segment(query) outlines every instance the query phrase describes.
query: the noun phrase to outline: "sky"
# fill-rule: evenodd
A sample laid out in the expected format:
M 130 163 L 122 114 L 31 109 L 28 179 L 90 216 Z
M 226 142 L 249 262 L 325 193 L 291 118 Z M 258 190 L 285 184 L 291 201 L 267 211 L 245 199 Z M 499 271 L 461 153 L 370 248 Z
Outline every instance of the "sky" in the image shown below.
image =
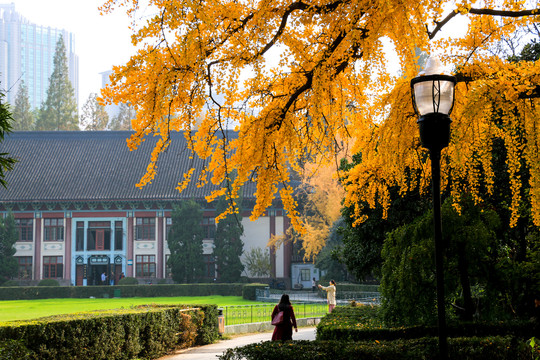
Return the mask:
M 130 56 L 135 53 L 134 48 L 131 43 L 129 25 L 130 21 L 123 11 L 117 11 L 112 14 L 100 16 L 98 8 L 105 0 L 0 0 L 3 3 L 14 3 L 16 11 L 31 22 L 40 25 L 67 30 L 75 35 L 75 51 L 79 58 L 79 109 L 85 103 L 91 93 L 99 93 L 101 86 L 101 77 L 100 73 L 112 69 L 112 65 L 121 65 L 127 62 Z
M 124 65 L 135 52 L 135 50 L 131 43 L 131 32 L 129 28 L 130 20 L 121 8 L 110 14 L 100 15 L 98 8 L 106 0 L 0 0 L 1 3 L 14 3 L 16 11 L 31 22 L 40 25 L 67 30 L 75 35 L 75 51 L 79 58 L 79 109 L 81 109 L 91 93 L 99 93 L 101 86 L 101 72 L 111 70 L 113 65 Z M 144 9 L 139 12 L 144 16 L 152 12 Z

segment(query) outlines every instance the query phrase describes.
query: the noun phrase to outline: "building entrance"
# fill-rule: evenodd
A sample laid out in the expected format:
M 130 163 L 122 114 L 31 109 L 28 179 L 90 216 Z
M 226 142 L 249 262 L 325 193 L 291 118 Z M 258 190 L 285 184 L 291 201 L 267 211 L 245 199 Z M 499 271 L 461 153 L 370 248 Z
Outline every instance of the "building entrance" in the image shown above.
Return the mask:
M 104 255 L 94 255 L 89 258 L 88 263 L 87 281 L 88 285 L 108 285 L 111 273 L 109 263 L 110 265 L 110 260 L 108 256 Z M 103 273 L 106 278 L 103 282 L 102 278 Z

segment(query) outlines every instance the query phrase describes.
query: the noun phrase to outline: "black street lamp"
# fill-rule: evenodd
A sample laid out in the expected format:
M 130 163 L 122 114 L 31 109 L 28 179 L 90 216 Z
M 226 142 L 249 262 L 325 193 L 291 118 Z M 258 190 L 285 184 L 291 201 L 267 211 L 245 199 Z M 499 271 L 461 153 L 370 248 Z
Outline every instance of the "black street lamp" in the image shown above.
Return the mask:
M 411 90 L 414 109 L 419 117 L 418 122 L 422 146 L 430 151 L 432 174 L 432 191 L 434 218 L 435 255 L 436 273 L 438 321 L 440 359 L 448 359 L 447 334 L 445 311 L 445 301 L 443 255 L 441 211 L 440 180 L 440 158 L 441 150 L 448 146 L 450 138 L 450 126 L 451 120 L 449 115 L 452 110 L 454 102 L 454 89 L 456 82 L 456 77 L 442 74 L 442 68 L 438 59 L 429 58 L 424 71 L 411 80 Z

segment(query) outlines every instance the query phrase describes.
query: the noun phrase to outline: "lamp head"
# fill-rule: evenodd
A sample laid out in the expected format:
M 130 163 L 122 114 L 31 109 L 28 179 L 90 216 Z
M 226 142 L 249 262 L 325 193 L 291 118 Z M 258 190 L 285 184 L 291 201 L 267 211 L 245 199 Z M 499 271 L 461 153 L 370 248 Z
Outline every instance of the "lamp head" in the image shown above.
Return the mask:
M 443 73 L 443 67 L 438 59 L 430 57 L 427 62 L 425 69 L 416 77 L 411 80 L 411 89 L 413 106 L 419 118 L 418 122 L 420 130 L 420 137 L 423 146 L 431 150 L 440 149 L 448 146 L 450 137 L 450 126 L 451 120 L 449 116 L 452 110 L 454 103 L 454 90 L 456 82 L 456 77 Z

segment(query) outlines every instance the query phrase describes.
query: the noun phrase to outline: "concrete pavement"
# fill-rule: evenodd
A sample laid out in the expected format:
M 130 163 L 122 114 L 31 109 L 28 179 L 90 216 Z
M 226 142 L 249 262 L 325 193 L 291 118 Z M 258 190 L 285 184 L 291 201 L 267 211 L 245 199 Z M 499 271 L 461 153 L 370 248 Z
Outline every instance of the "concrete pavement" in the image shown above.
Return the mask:
M 229 340 L 222 340 L 214 344 L 213 344 L 182 350 L 175 354 L 166 356 L 158 359 L 159 360 L 202 360 L 217 359 L 217 356 L 222 355 L 224 351 L 230 348 L 233 348 L 263 341 L 269 341 L 272 335 L 272 331 L 265 332 L 240 336 L 235 336 Z M 297 333 L 293 331 L 293 340 L 315 340 L 316 334 L 316 327 L 306 327 L 304 328 L 299 328 Z

